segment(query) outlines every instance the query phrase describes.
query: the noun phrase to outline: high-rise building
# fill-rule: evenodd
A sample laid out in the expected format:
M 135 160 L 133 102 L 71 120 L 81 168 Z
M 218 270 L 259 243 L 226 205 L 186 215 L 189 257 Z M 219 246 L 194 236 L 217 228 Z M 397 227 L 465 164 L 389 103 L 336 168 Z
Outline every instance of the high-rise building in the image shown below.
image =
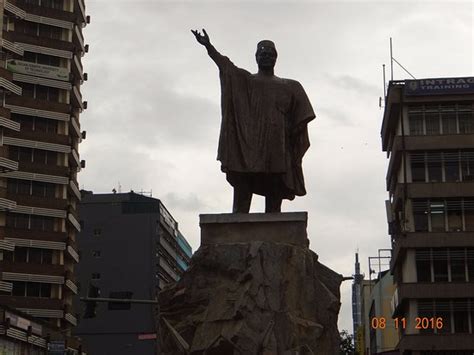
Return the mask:
M 85 13 L 84 0 L 1 0 L 0 5 L 2 24 L 0 56 L 0 93 L 1 97 L 0 122 L 0 304 L 15 308 L 27 315 L 38 318 L 67 335 L 77 322 L 76 313 L 72 306 L 73 296 L 79 291 L 74 273 L 75 264 L 79 261 L 76 243 L 76 234 L 80 229 L 77 207 L 81 197 L 77 181 L 77 174 L 85 163 L 79 159 L 78 146 L 86 134 L 80 130 L 79 115 L 87 106 L 82 97 L 80 88 L 87 76 L 83 71 L 81 59 L 89 46 L 84 44 L 83 29 L 90 19 Z
M 82 227 L 79 246 L 81 257 L 81 262 L 77 269 L 83 297 L 93 288 L 96 297 L 148 300 L 156 299 L 158 291 L 171 282 L 176 281 L 187 268 L 193 251 L 178 228 L 178 224 L 160 200 L 132 192 L 128 193 L 97 194 L 83 191 L 83 198 L 79 207 Z M 156 347 L 156 306 L 149 304 L 132 304 L 128 306 L 97 303 L 95 317 L 82 319 L 75 331 L 82 339 L 87 350 L 91 355 L 98 354 L 153 354 Z
M 382 126 L 382 145 L 389 158 L 387 177 L 389 230 L 392 240 L 393 254 L 390 267 L 397 287 L 392 300 L 393 317 L 398 318 L 400 337 L 397 347 L 401 354 L 421 355 L 428 354 L 444 354 L 471 355 L 474 351 L 474 114 L 474 77 L 392 81 L 389 84 Z

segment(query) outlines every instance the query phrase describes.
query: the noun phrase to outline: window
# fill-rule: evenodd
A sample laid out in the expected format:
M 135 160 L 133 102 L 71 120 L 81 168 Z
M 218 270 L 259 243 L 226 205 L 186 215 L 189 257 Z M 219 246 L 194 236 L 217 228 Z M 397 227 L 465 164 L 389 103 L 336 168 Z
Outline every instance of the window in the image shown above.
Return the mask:
M 432 153 L 427 156 L 428 177 L 429 181 L 430 182 L 442 182 L 442 166 L 441 153 Z
M 440 127 L 439 114 L 438 112 L 433 110 L 434 111 L 429 111 L 425 112 L 426 135 L 439 135 L 440 133 Z
M 423 153 L 412 153 L 411 155 L 410 153 L 411 168 L 412 178 L 412 182 L 424 182 L 426 181 L 425 174 L 425 154 Z
M 26 290 L 26 283 L 21 281 L 16 281 L 12 282 L 12 295 L 15 296 L 25 296 Z
M 431 231 L 434 232 L 440 232 L 445 231 L 445 208 L 444 201 L 431 201 L 430 206 L 431 227 Z
M 451 282 L 466 282 L 466 269 L 465 264 L 466 266 L 465 254 L 466 250 L 462 248 L 455 248 L 449 250 L 450 265 L 451 271 Z
M 431 253 L 430 249 L 416 249 L 416 260 L 417 282 L 431 282 L 432 278 L 431 273 Z
M 432 249 L 433 266 L 434 282 L 448 282 L 448 256 L 447 249 Z
M 461 103 L 450 103 L 446 104 L 436 104 L 414 105 L 408 107 L 408 115 L 410 130 L 410 135 L 420 135 L 461 134 L 472 133 L 474 130 L 474 126 L 473 105 Z
M 101 256 L 101 251 L 99 250 L 93 250 L 92 252 L 92 256 L 96 258 L 102 257 Z
M 456 134 L 457 132 L 457 124 L 455 107 L 453 106 L 449 106 L 445 107 L 442 107 L 441 110 L 442 124 L 443 134 Z
M 91 275 L 91 279 L 94 280 L 100 280 L 101 278 L 101 274 L 99 273 L 92 273 Z
M 409 115 L 410 120 L 409 118 L 410 135 L 422 135 L 424 134 L 423 121 L 423 115 L 420 111 L 420 113 L 415 112 Z
M 433 301 L 431 300 L 418 300 L 418 317 L 422 318 L 423 317 L 430 318 L 434 316 L 434 308 Z M 429 326 L 427 329 L 420 329 L 420 333 L 423 334 L 428 334 L 433 333 L 433 328 L 432 330 Z
M 95 228 L 93 231 L 93 235 L 96 237 L 100 236 L 101 234 L 101 229 L 99 228 Z
M 440 329 L 436 329 L 437 333 L 451 333 L 451 309 L 449 300 L 435 300 L 435 316 L 437 317 L 441 317 L 443 320 L 443 327 Z

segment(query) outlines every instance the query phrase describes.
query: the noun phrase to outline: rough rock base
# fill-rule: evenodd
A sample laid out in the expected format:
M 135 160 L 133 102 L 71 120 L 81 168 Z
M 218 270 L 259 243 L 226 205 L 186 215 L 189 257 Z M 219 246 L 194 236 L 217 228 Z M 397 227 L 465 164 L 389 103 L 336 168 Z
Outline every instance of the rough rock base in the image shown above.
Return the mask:
M 307 247 L 268 241 L 202 245 L 192 258 L 191 266 L 178 283 L 166 288 L 160 294 L 161 332 L 163 354 L 286 354 L 304 354 L 335 355 L 339 353 L 339 335 L 337 327 L 337 319 L 340 306 L 340 284 L 343 277 L 318 262 L 318 256 Z

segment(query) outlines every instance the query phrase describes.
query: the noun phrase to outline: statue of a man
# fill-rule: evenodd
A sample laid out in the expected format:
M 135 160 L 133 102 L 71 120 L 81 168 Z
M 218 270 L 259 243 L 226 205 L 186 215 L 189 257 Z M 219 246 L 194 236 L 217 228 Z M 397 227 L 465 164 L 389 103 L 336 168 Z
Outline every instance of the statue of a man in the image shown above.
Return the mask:
M 221 170 L 226 173 L 227 179 L 234 189 L 233 213 L 248 213 L 253 193 L 265 196 L 265 212 L 280 212 L 282 199 L 294 199 L 295 195 L 302 196 L 306 194 L 302 169 L 302 158 L 309 146 L 307 123 L 316 118 L 310 102 L 301 84 L 294 80 L 280 78 L 274 75 L 277 53 L 274 43 L 268 40 L 260 41 L 257 46 L 256 59 L 258 66 L 258 73 L 254 74 L 237 67 L 226 57 L 220 54 L 210 42 L 209 36 L 203 28 L 203 34 L 196 30 L 192 31 L 199 43 L 206 47 L 209 55 L 217 65 L 220 71 L 221 91 L 222 119 L 217 159 L 221 162 Z

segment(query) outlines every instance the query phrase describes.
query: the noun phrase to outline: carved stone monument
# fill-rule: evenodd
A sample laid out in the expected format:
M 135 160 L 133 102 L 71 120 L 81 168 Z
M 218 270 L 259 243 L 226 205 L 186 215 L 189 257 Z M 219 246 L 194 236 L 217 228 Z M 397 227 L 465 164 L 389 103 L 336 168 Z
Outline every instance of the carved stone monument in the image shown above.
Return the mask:
M 337 325 L 342 277 L 319 262 L 318 257 L 309 247 L 306 212 L 280 213 L 282 198 L 290 199 L 305 193 L 301 164 L 303 155 L 309 146 L 307 123 L 315 117 L 306 94 L 298 82 L 273 76 L 273 69 L 276 59 L 276 49 L 272 41 L 263 41 L 258 44 L 256 56 L 260 73 L 253 75 L 234 66 L 229 59 L 219 54 L 211 44 L 206 32 L 193 31 L 198 42 L 206 46 L 209 54 L 219 67 L 221 79 L 223 112 L 218 158 L 229 181 L 234 188 L 233 214 L 200 215 L 201 246 L 193 256 L 189 268 L 178 282 L 165 288 L 159 295 L 160 311 L 160 340 L 163 354 L 214 354 L 218 355 L 301 354 L 337 355 L 340 341 Z M 266 213 L 248 213 L 253 192 L 264 195 L 266 199 Z

